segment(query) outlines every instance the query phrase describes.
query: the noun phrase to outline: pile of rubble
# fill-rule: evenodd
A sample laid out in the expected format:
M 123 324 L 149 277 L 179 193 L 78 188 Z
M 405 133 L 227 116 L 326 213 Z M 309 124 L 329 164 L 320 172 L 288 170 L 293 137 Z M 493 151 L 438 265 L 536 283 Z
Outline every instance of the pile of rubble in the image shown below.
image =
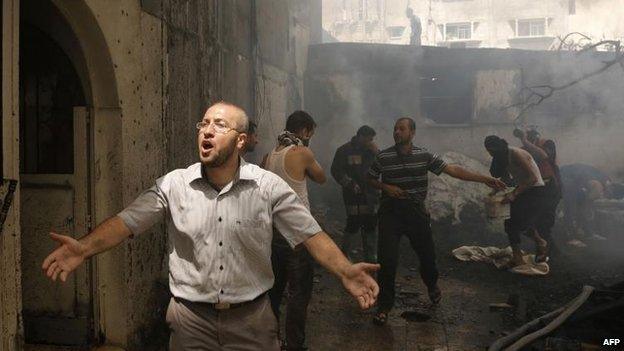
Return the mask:
M 485 218 L 485 201 L 491 190 L 482 184 L 463 181 L 443 174 L 439 177 L 431 176 L 427 204 L 432 220 L 438 221 L 450 218 L 453 224 L 457 224 L 461 223 L 460 216 L 465 209 L 472 208 L 471 215 L 478 214 L 481 219 Z M 489 168 L 484 165 L 479 161 L 457 152 L 447 152 L 441 156 L 448 164 L 457 164 L 469 170 L 483 174 L 489 174 Z

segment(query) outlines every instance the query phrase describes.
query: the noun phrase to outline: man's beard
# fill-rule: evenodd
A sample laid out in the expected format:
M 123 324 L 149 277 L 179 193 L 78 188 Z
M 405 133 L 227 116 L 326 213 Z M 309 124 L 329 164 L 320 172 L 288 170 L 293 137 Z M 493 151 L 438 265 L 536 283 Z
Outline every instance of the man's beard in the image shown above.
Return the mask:
M 400 146 L 409 144 L 409 139 L 406 140 L 402 139 L 395 139 L 395 145 Z
M 210 167 L 218 167 L 222 165 L 227 162 L 234 152 L 234 151 L 236 147 L 236 139 L 233 139 L 231 143 L 226 146 L 217 156 L 214 160 L 206 162 L 205 166 Z

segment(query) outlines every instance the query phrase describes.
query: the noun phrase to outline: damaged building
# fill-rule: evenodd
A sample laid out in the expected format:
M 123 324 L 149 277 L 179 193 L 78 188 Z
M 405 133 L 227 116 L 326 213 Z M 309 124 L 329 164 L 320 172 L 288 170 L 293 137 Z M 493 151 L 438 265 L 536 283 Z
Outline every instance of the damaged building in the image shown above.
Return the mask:
M 618 91 L 624 87 L 624 82 L 614 67 L 615 74 L 601 74 L 581 82 L 565 91 L 556 93 L 549 99 L 519 117 L 522 106 L 515 106 L 528 97 L 522 88 L 538 85 L 560 86 L 602 68 L 605 61 L 614 58 L 614 53 L 594 52 L 583 55 L 567 52 L 542 52 L 488 49 L 454 49 L 427 47 L 417 48 L 408 46 L 346 43 L 331 43 L 312 47 L 306 78 L 306 108 L 322 118 L 318 132 L 327 138 L 327 152 L 320 153 L 323 164 L 330 164 L 331 151 L 344 142 L 344 130 L 355 131 L 360 124 L 369 124 L 379 132 L 379 145 L 391 145 L 392 121 L 399 116 L 411 116 L 416 118 L 418 143 L 441 153 L 461 150 L 461 154 L 487 165 L 488 156 L 482 145 L 485 135 L 494 134 L 513 140 L 512 131 L 518 125 L 538 125 L 542 134 L 547 135 L 566 147 L 558 150 L 559 164 L 582 163 L 589 164 L 621 177 L 624 161 L 620 151 L 624 146 L 624 140 L 620 136 L 624 127 Z M 613 95 L 604 91 L 603 86 L 613 87 Z
M 510 24 L 507 16 L 500 24 L 507 34 L 496 37 L 485 29 L 496 25 L 480 17 L 458 20 L 460 1 L 434 1 L 436 22 L 426 22 L 422 47 L 363 43 L 321 43 L 330 35 L 339 40 L 403 43 L 409 40 L 403 5 L 384 16 L 370 1 L 357 1 L 368 9 L 352 6 L 329 14 L 322 0 L 2 0 L 2 93 L 2 231 L 0 235 L 0 351 L 37 350 L 40 345 L 60 345 L 78 351 L 89 345 L 108 345 L 125 350 L 165 350 L 169 336 L 164 317 L 168 301 L 167 236 L 165 223 L 89 260 L 64 284 L 52 283 L 41 271 L 42 258 L 57 245 L 48 236 L 50 230 L 78 238 L 123 209 L 165 172 L 197 162 L 195 126 L 211 103 L 223 100 L 242 106 L 258 126 L 259 148 L 246 159 L 257 164 L 274 145 L 289 113 L 302 108 L 311 113 L 318 125 L 311 147 L 323 169 L 329 170 L 334 153 L 363 123 L 375 128 L 379 147 L 391 146 L 394 120 L 405 115 L 416 119 L 416 143 L 441 154 L 448 160 L 487 174 L 489 159 L 482 142 L 485 135 L 496 134 L 511 140 L 514 127 L 537 125 L 542 134 L 557 140 L 560 164 L 583 163 L 597 167 L 618 180 L 624 177 L 623 73 L 618 65 L 604 68 L 620 52 L 610 47 L 584 52 L 548 50 L 555 36 L 569 31 L 595 11 L 604 12 L 604 6 L 592 7 L 580 0 L 536 10 Z M 433 315 L 434 322 L 421 329 L 421 324 L 394 320 L 395 334 L 375 334 L 366 313 L 356 315 L 326 272 L 315 275 L 315 297 L 308 326 L 311 349 L 382 349 L 380 345 L 416 346 L 416 338 L 432 347 L 442 345 L 451 350 L 487 345 L 504 333 L 501 318 L 466 307 L 482 293 L 489 299 L 501 299 L 495 283 L 483 283 L 483 291 L 450 272 L 447 278 L 448 300 L 463 301 Z M 445 233 L 482 229 L 486 191 L 481 185 L 458 183 L 444 176 L 431 179 L 429 209 Z M 344 213 L 337 182 L 310 187 L 312 209 L 338 242 Z M 419 304 L 414 286 L 415 259 L 411 259 L 400 272 L 400 308 Z M 621 204 L 605 202 L 596 214 L 611 238 L 621 223 Z M 526 87 L 551 86 L 553 95 L 524 111 L 534 100 Z M 463 238 L 438 238 L 447 257 Z M 528 309 L 508 325 L 516 326 L 542 311 Z M 505 290 L 538 286 L 505 278 Z M 543 21 L 522 36 L 525 18 Z M 624 278 L 612 269 L 593 280 Z M 548 306 L 566 303 L 568 294 L 550 298 Z M 350 21 L 361 10 L 361 19 L 378 18 L 378 24 Z M 470 37 L 460 37 L 459 24 L 469 23 Z M 481 240 L 480 233 L 465 238 Z M 502 48 L 538 49 L 542 52 Z M 487 272 L 474 275 L 487 280 Z M 458 265 L 443 259 L 444 266 Z

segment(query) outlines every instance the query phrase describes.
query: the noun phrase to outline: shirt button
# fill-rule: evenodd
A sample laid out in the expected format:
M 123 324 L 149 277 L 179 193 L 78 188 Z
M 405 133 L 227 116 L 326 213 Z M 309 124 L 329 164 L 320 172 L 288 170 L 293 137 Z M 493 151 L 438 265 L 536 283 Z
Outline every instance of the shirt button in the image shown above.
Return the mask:
M 218 268 L 221 270 L 223 270 L 224 269 L 222 265 Z
M 221 222 L 222 220 L 221 216 L 220 218 L 219 216 L 218 221 Z
M 219 246 L 223 246 L 223 244 L 220 240 L 219 245 Z
M 222 294 L 224 294 L 224 291 L 222 290 L 219 292 Z

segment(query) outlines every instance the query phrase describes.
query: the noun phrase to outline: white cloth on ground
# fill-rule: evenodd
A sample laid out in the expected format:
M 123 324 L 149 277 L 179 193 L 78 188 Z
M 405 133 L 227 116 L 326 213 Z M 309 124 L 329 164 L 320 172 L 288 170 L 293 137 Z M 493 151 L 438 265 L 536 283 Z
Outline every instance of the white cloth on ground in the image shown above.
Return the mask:
M 484 262 L 493 264 L 499 269 L 508 264 L 512 257 L 512 251 L 511 247 L 502 248 L 494 247 L 464 246 L 452 250 L 452 253 L 454 257 L 462 261 L 469 261 Z M 523 251 L 523 260 L 525 263 L 509 269 L 510 272 L 525 275 L 547 275 L 549 272 L 549 266 L 547 262 L 535 262 L 535 254 L 525 254 Z

